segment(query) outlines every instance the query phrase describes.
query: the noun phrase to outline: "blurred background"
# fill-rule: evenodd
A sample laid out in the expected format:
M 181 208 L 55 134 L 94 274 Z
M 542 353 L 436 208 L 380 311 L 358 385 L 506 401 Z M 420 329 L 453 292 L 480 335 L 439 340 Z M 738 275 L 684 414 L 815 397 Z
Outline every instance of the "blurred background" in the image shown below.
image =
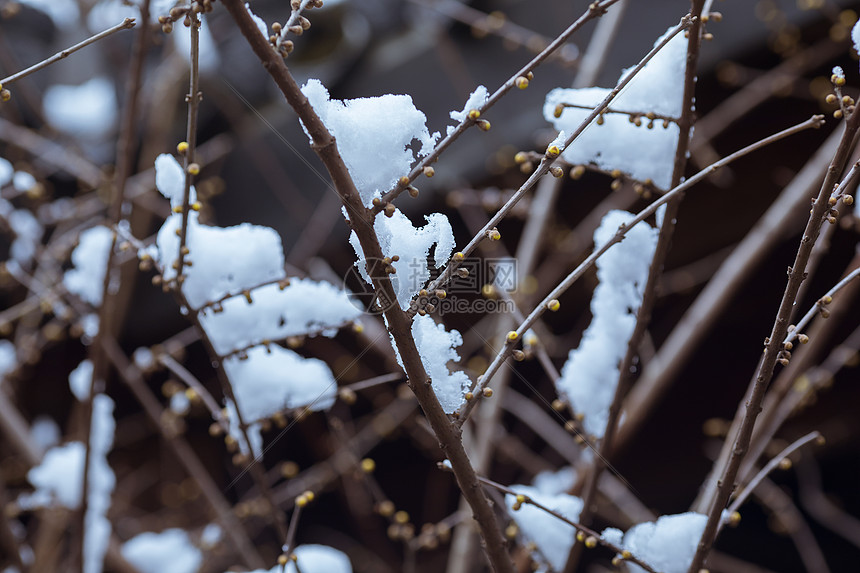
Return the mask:
M 753 153 L 691 191 L 683 203 L 648 335 L 640 354 L 643 373 L 696 299 L 744 240 L 763 245 L 759 257 L 742 268 L 718 315 L 701 323 L 701 336 L 668 374 L 669 389 L 610 460 L 644 507 L 659 515 L 686 511 L 696 497 L 756 365 L 772 323 L 806 218 L 805 202 L 787 208 L 761 240 L 752 232 L 839 125 L 825 101 L 834 64 L 846 69 L 845 94 L 857 97 L 860 75 L 848 33 L 857 19 L 858 2 L 826 0 L 714 1 L 723 21 L 707 23 L 713 38 L 702 44 L 696 99 L 698 117 L 688 175 L 747 144 L 823 112 L 828 124 Z M 307 13 L 312 24 L 286 62 L 299 83 L 319 77 L 336 99 L 407 93 L 426 115 L 429 130 L 442 132 L 478 84 L 492 92 L 586 10 L 588 1 L 456 0 L 341 0 Z M 391 521 L 374 513 L 375 487 L 408 515 L 416 531 L 449 518 L 459 505 L 452 476 L 435 469 L 440 453 L 396 375 L 323 413 L 307 416 L 274 443 L 264 462 L 277 495 L 286 501 L 318 482 L 318 500 L 302 515 L 298 542 L 331 544 L 349 554 L 355 571 L 443 571 L 451 547 L 443 530 L 427 528 L 427 544 L 392 537 Z M 218 3 L 203 31 L 199 140 L 203 167 L 198 186 L 205 222 L 226 226 L 246 221 L 272 227 L 282 236 L 289 273 L 342 283 L 355 261 L 337 199 L 291 110 Z M 722 534 L 716 547 L 725 557 L 711 571 L 855 571 L 860 557 L 860 445 L 857 288 L 846 290 L 814 345 L 802 350 L 781 383 L 803 394 L 803 401 L 766 450 L 765 461 L 793 440 L 814 429 L 826 436 L 826 445 L 805 451 L 792 469 L 774 473 L 767 494 L 746 504 L 741 525 Z M 119 33 L 15 84 L 14 98 L 0 105 L 0 155 L 36 179 L 29 187 L 4 186 L 1 197 L 40 220 L 31 270 L 49 255 L 57 268 L 68 268 L 69 230 L 101 221 L 115 157 L 117 128 L 133 33 Z M 573 85 L 596 26 L 592 21 L 538 71 L 526 90 L 513 90 L 486 114 L 491 131 L 470 130 L 437 162 L 433 179 L 419 178 L 420 196 L 400 198 L 397 205 L 415 221 L 436 210 L 447 214 L 462 246 L 526 178 L 513 155 L 543 148 L 556 135 L 540 111 L 547 91 Z M 117 439 L 109 460 L 118 480 L 110 515 L 120 541 L 146 530 L 180 527 L 199 532 L 212 518 L 193 480 L 187 477 L 126 387 L 112 377 L 106 392 L 117 401 Z M 0 322 L 1 335 L 17 344 L 18 364 L 4 375 L 3 390 L 28 422 L 47 419 L 65 437 L 80 431 L 65 378 L 87 353 L 83 324 L 36 310 Z M 167 214 L 167 204 L 153 189 L 153 159 L 184 139 L 188 66 L 181 24 L 169 35 L 155 25 L 145 66 L 135 157 L 139 187 L 129 218 L 136 237 L 151 237 Z M 583 178 L 558 182 L 529 272 L 512 295 L 525 313 L 590 252 L 593 228 L 609 207 L 637 210 L 648 204 L 627 181 L 613 191 L 611 175 L 590 170 Z M 566 418 L 547 406 L 556 398 L 552 383 L 535 356 L 516 367 L 499 422 L 501 439 L 485 473 L 503 484 L 529 483 L 536 473 L 569 465 L 580 447 L 563 429 Z M 4 77 L 122 20 L 130 7 L 104 2 L 0 0 L 0 76 Z M 172 300 L 130 261 L 124 267 L 117 338 L 128 355 L 143 347 L 173 353 L 219 398 L 209 359 Z M 685 0 L 656 0 L 616 4 L 620 18 L 592 84 L 608 88 L 689 10 Z M 208 412 L 196 405 L 183 418 L 184 434 L 244 521 L 264 557 L 275 559 L 280 541 L 256 512 L 254 483 L 234 466 L 222 440 L 210 437 Z M 323 358 L 344 386 L 399 370 L 383 344 L 357 360 L 367 340 L 347 329 L 336 337 L 289 341 L 303 355 Z M 548 359 L 558 370 L 590 321 L 588 305 L 596 280 L 593 271 L 564 295 L 560 311 L 545 318 L 539 334 Z M 830 230 L 800 306 L 802 313 L 857 263 L 858 219 L 846 212 Z M 461 366 L 474 378 L 485 369 L 494 352 L 483 342 L 504 331 L 495 316 L 451 313 L 444 322 L 464 335 Z M 375 460 L 374 487 L 356 467 L 319 480 L 342 438 L 365 428 L 382 428 L 358 456 Z M 530 194 L 499 227 L 503 241 L 485 256 L 509 256 L 517 251 L 533 201 Z M 1 478 L 8 492 L 26 491 L 26 464 L 9 440 L 0 440 Z M 31 292 L 6 271 L 0 274 L 1 308 L 16 308 Z M 80 86 L 96 78 L 101 82 L 65 97 L 76 105 L 64 113 L 49 105 L 52 86 Z M 221 571 L 238 561 L 224 543 L 208 550 L 205 571 Z M 165 403 L 176 387 L 168 371 L 146 371 L 147 383 Z M 286 19 L 289 9 L 283 2 L 257 1 L 250 7 L 267 22 Z M 21 231 L 0 219 L 0 254 L 5 261 Z M 590 552 L 582 570 L 601 571 L 609 567 L 610 552 Z M 20 523 L 34 536 L 39 521 L 24 514 Z M 57 146 L 69 154 L 63 168 L 52 158 Z M 598 514 L 597 526 L 616 525 L 611 514 Z M 266 441 L 281 433 L 276 419 Z M 820 169 L 807 195 L 817 193 Z M 378 328 L 375 317 L 367 316 L 366 328 Z

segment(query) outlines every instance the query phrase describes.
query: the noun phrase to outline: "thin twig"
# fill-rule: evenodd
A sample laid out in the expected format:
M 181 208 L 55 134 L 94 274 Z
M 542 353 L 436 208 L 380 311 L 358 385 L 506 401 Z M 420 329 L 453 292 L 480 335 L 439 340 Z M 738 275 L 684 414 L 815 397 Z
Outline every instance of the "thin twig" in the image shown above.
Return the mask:
M 632 384 L 632 375 L 640 348 L 650 323 L 651 313 L 657 298 L 657 286 L 674 234 L 678 211 L 684 194 L 680 194 L 667 204 L 639 307 L 636 316 L 636 322 L 624 355 L 618 367 L 618 377 L 612 401 L 609 407 L 607 422 L 590 470 L 587 474 L 582 496 L 584 506 L 579 520 L 589 524 L 593 512 L 598 480 L 613 447 L 622 404 Z M 702 22 L 701 17 L 704 0 L 693 0 L 690 13 L 694 24 L 688 31 L 687 49 L 681 110 L 681 116 L 678 121 L 679 135 L 674 160 L 670 186 L 675 187 L 682 181 L 687 163 L 687 154 L 694 121 L 694 107 L 697 65 L 701 41 Z M 581 557 L 583 546 L 576 542 L 571 549 L 564 573 L 573 573 Z
M 741 462 L 749 446 L 752 433 L 767 388 L 773 376 L 775 367 L 788 327 L 788 322 L 801 282 L 806 279 L 806 266 L 830 206 L 828 202 L 832 189 L 845 167 L 849 157 L 853 151 L 855 136 L 860 125 L 860 114 L 855 113 L 846 122 L 840 144 L 831 163 L 814 204 L 796 255 L 794 263 L 789 269 L 787 284 L 770 335 L 766 340 L 764 355 L 761 359 L 749 387 L 747 400 L 737 437 L 733 440 L 732 453 L 722 470 L 708 512 L 708 519 L 695 555 L 689 568 L 689 573 L 698 573 L 718 533 L 720 514 L 732 492 Z
M 193 180 L 199 169 L 194 162 L 195 156 L 198 113 L 201 96 L 199 89 L 199 30 L 201 23 L 198 13 L 191 13 L 190 40 L 190 69 L 189 92 L 185 97 L 188 104 L 188 115 L 186 137 L 187 146 L 184 153 L 184 188 L 182 201 L 180 237 L 176 271 L 176 282 L 181 289 L 185 264 L 185 258 L 188 253 L 188 227 L 191 207 L 190 194 Z M 196 169 L 191 169 L 193 164 Z
M 604 0 L 591 3 L 584 14 L 580 17 L 555 39 L 550 45 L 514 74 L 492 94 L 484 104 L 477 109 L 480 115 L 484 114 L 509 91 L 515 87 L 517 78 L 525 76 L 535 69 L 555 51 L 564 45 L 570 37 L 589 21 L 606 13 L 607 9 L 620 0 Z M 475 124 L 475 120 L 467 117 L 457 125 L 455 129 L 439 142 L 430 153 L 421 160 L 416 165 L 395 187 L 384 194 L 379 205 L 374 208 L 374 213 L 380 212 L 386 204 L 397 198 L 423 172 L 425 167 L 436 161 L 440 154 L 471 126 Z
M 122 30 L 131 28 L 135 26 L 135 18 L 126 18 L 122 22 L 60 52 L 28 68 L 17 73 L 2 79 L 0 82 L 4 87 L 9 85 L 16 81 L 67 57 L 73 53 L 87 46 Z
M 795 329 L 788 333 L 783 342 L 783 346 L 793 341 L 797 338 L 806 325 L 818 314 L 819 314 L 824 306 L 829 303 L 828 299 L 830 299 L 852 281 L 860 275 L 860 267 L 857 267 L 824 294 L 801 319 L 797 324 Z
M 737 511 L 764 478 L 781 464 L 791 454 L 805 445 L 822 437 L 818 431 L 813 431 L 800 438 L 785 448 L 768 462 L 750 481 L 742 490 L 735 500 L 731 504 L 726 511 L 730 514 Z M 725 520 L 721 523 L 725 525 Z
M 222 415 L 221 408 L 203 384 L 189 371 L 171 356 L 167 354 L 162 354 L 157 357 L 158 362 L 179 378 L 181 380 L 199 396 L 215 421 L 225 430 L 229 427 Z
M 621 241 L 629 230 L 639 223 L 655 213 L 658 208 L 689 189 L 722 167 L 746 155 L 784 138 L 811 128 L 818 128 L 823 122 L 823 116 L 816 115 L 801 123 L 752 144 L 726 157 L 702 170 L 656 200 L 648 207 L 641 211 L 627 224 L 619 228 L 615 235 L 602 245 L 596 248 L 588 258 L 584 261 L 544 298 L 518 327 L 510 337 L 504 349 L 496 355 L 481 379 L 479 391 L 473 393 L 475 398 L 467 403 L 460 415 L 458 422 L 461 426 L 482 395 L 482 391 L 489 383 L 495 373 L 513 350 L 515 341 L 519 340 L 524 334 L 545 312 L 550 301 L 558 298 L 595 263 L 597 259 L 613 245 Z
M 530 497 L 489 479 L 479 476 L 479 481 L 504 493 L 516 497 L 518 502 L 532 505 L 537 508 L 575 528 L 577 532 L 581 532 L 588 536 L 594 537 L 597 542 L 605 547 L 618 554 L 630 554 L 625 549 L 614 544 L 604 539 L 599 532 L 595 531 L 580 523 L 576 522 L 532 499 Z M 652 567 L 634 555 L 629 556 L 624 559 L 641 567 L 650 573 L 657 573 Z M 440 464 L 440 467 L 444 468 L 445 464 Z
M 163 435 L 165 444 L 171 449 L 179 462 L 196 481 L 203 496 L 211 506 L 224 530 L 238 552 L 249 566 L 261 569 L 265 563 L 258 553 L 254 544 L 248 537 L 242 525 L 233 512 L 231 507 L 187 441 L 179 435 L 169 430 L 162 422 L 164 410 L 149 388 L 139 370 L 125 355 L 114 338 L 106 336 L 101 340 L 107 355 L 113 363 L 119 375 L 135 396 L 152 422 Z
M 556 156 L 552 156 L 545 154 L 539 165 L 511 198 L 491 218 L 479 233 L 475 235 L 463 249 L 453 257 L 444 270 L 427 288 L 430 293 L 441 288 L 451 280 L 461 261 L 470 254 L 487 235 L 508 213 L 514 206 L 535 184 L 539 178 L 545 175 L 553 164 Z M 562 147 L 567 148 L 616 97 L 636 76 L 655 55 L 676 35 L 692 25 L 692 19 L 688 15 L 657 44 L 646 55 L 607 95 L 566 139 Z

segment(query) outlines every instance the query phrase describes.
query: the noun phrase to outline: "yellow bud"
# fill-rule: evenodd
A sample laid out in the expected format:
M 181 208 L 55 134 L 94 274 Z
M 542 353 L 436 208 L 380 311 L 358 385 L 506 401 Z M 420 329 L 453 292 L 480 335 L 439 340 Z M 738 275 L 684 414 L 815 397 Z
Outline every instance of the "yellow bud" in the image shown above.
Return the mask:
M 580 179 L 585 172 L 585 167 L 582 165 L 575 165 L 570 171 L 570 178 L 576 180 Z
M 453 255 L 452 259 L 456 262 L 460 262 L 464 260 L 465 256 L 462 252 L 457 252 Z
M 284 566 L 287 564 L 288 560 L 289 560 L 287 556 L 283 554 L 282 554 L 278 557 L 277 561 L 279 565 Z
M 189 148 L 189 144 L 185 141 L 182 141 L 177 144 L 177 152 L 180 154 L 185 154 Z
M 521 76 L 516 78 L 515 83 L 518 88 L 522 90 L 526 89 L 529 85 L 529 79 L 523 76 Z
M 588 536 L 585 540 L 584 545 L 585 543 L 586 549 L 587 548 L 591 549 L 596 547 L 598 543 L 596 537 L 592 536 Z
M 484 388 L 482 391 L 483 396 L 486 398 L 490 398 L 493 394 L 493 390 L 490 388 Z
M 481 113 L 478 109 L 473 109 L 468 112 L 468 118 L 472 120 L 476 120 L 481 117 Z
M 521 164 L 525 163 L 528 159 L 528 158 L 527 154 L 521 151 L 515 154 L 514 159 L 515 163 L 517 164 Z
M 547 307 L 549 310 L 554 312 L 559 310 L 560 306 L 560 302 L 556 299 L 552 299 L 547 303 Z
M 482 119 L 481 119 L 476 122 L 479 129 L 486 132 L 490 130 L 491 129 L 491 125 L 489 121 Z
M 780 460 L 778 465 L 779 469 L 784 470 L 784 471 L 789 469 L 792 467 L 792 463 L 790 459 L 786 457 Z
M 729 516 L 728 520 L 728 524 L 732 527 L 736 526 L 740 523 L 741 519 L 741 514 L 737 511 L 733 511 Z
M 423 168 L 423 173 L 426 177 L 430 178 L 434 176 L 435 174 L 435 169 L 431 166 L 427 166 Z
M 187 168 L 187 172 L 192 175 L 198 175 L 200 172 L 200 168 L 199 164 L 195 163 L 190 163 Z
M 377 512 L 384 517 L 389 517 L 394 514 L 395 510 L 394 504 L 389 500 L 385 500 L 380 502 L 376 508 Z
M 372 473 L 375 469 L 375 461 L 370 458 L 363 458 L 360 463 L 362 471 L 366 473 Z
M 560 150 L 558 146 L 554 145 L 552 145 L 547 149 L 546 154 L 548 157 L 553 158 L 558 157 L 561 151 Z
M 409 522 L 409 514 L 405 511 L 401 510 L 394 513 L 394 521 L 400 524 L 405 524 Z
M 287 461 L 282 463 L 280 467 L 280 472 L 283 477 L 289 480 L 299 474 L 299 465 L 292 461 Z
M 507 333 L 506 337 L 507 341 L 512 342 L 517 340 L 519 336 L 517 332 L 512 330 Z

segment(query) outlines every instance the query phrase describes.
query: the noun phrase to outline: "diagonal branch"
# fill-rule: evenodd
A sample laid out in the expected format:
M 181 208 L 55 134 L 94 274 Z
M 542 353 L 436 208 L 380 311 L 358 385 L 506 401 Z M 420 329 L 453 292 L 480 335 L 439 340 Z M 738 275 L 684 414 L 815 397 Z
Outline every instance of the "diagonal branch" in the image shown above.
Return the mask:
M 438 401 L 423 365 L 411 332 L 411 321 L 398 305 L 393 305 L 384 314 L 402 359 L 408 378 L 408 384 L 418 399 L 446 457 L 450 460 L 459 486 L 471 507 L 484 539 L 486 553 L 494 570 L 500 573 L 513 573 L 514 569 L 492 509 L 478 481 L 462 443 L 460 429 L 450 422 Z M 299 117 L 312 138 L 313 148 L 328 170 L 338 194 L 350 214 L 351 225 L 356 233 L 367 261 L 381 261 L 384 256 L 372 224 L 374 215 L 365 208 L 339 152 L 335 140 L 300 89 L 281 58 L 262 36 L 240 0 L 226 0 L 224 4 L 253 50 Z M 385 274 L 369 269 L 376 292 L 390 300 L 396 300 L 393 286 Z
M 787 333 L 789 319 L 801 284 L 806 278 L 806 266 L 830 208 L 828 201 L 832 191 L 842 172 L 854 147 L 855 137 L 860 126 L 860 114 L 854 113 L 846 123 L 839 146 L 828 168 L 827 173 L 813 206 L 793 264 L 789 269 L 787 284 L 770 335 L 766 340 L 765 349 L 748 390 L 748 398 L 738 433 L 733 442 L 732 453 L 722 470 L 710 504 L 707 523 L 688 572 L 695 573 L 700 569 L 717 536 L 721 511 L 725 506 L 735 486 L 735 480 L 750 443 L 754 426 L 767 388 L 772 378 L 777 360 L 783 349 L 783 341 Z

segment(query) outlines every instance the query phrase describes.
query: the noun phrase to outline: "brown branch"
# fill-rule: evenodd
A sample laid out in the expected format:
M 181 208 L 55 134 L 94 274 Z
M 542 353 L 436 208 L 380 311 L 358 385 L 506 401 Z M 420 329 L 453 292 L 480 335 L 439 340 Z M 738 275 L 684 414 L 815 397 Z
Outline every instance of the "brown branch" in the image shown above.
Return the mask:
M 480 482 L 502 492 L 516 497 L 517 502 L 532 505 L 541 510 L 567 524 L 575 528 L 577 532 L 595 538 L 596 542 L 616 553 L 625 555 L 624 559 L 641 567 L 650 573 L 657 573 L 652 567 L 623 548 L 605 540 L 600 533 L 570 519 L 523 494 L 487 478 L 479 477 Z
M 481 529 L 487 555 L 494 570 L 500 573 L 513 573 L 513 565 L 507 553 L 502 535 L 492 510 L 463 447 L 460 429 L 452 424 L 440 405 L 432 388 L 411 333 L 410 320 L 397 304 L 384 312 L 390 331 L 396 343 L 408 377 L 408 383 L 418 399 L 446 457 L 451 461 L 458 484 L 468 502 Z M 365 208 L 338 150 L 335 140 L 301 91 L 282 60 L 263 37 L 240 0 L 226 0 L 224 4 L 253 50 L 299 117 L 313 140 L 312 146 L 328 170 L 339 196 L 350 214 L 351 225 L 357 236 L 367 261 L 380 261 L 385 258 L 372 225 L 374 215 Z M 374 289 L 388 300 L 396 301 L 393 285 L 387 278 L 374 278 Z M 379 277 L 384 275 L 369 268 L 371 277 Z
M 108 362 L 99 339 L 104 336 L 116 336 L 117 318 L 118 289 L 111 288 L 119 268 L 116 254 L 117 234 L 113 233 L 110 244 L 105 274 L 102 281 L 102 302 L 98 313 L 99 321 L 98 332 L 89 353 L 93 366 L 93 371 L 86 399 L 82 403 L 86 424 L 84 434 L 85 453 L 82 484 L 82 501 L 79 515 L 82 559 L 84 554 L 86 519 L 88 504 L 88 486 L 91 451 L 92 402 L 96 391 L 104 391 L 108 370 Z M 131 174 L 133 161 L 131 141 L 135 141 L 137 114 L 144 60 L 147 52 L 149 29 L 149 0 L 144 0 L 140 8 L 143 23 L 136 34 L 131 61 L 128 72 L 120 135 L 116 150 L 118 164 L 109 211 L 109 219 L 112 226 L 116 227 L 121 219 L 126 181 Z M 116 31 L 134 26 L 134 19 L 127 19 L 121 24 L 77 46 L 82 47 L 100 36 L 105 37 Z
M 458 423 L 462 425 L 483 394 L 482 390 L 487 387 L 495 373 L 510 355 L 516 343 L 525 333 L 543 314 L 551 301 L 558 298 L 595 263 L 597 259 L 613 245 L 624 239 L 628 230 L 655 213 L 658 208 L 689 189 L 722 167 L 729 164 L 739 158 L 777 141 L 810 128 L 818 128 L 823 122 L 823 116 L 814 116 L 808 120 L 752 144 L 726 157 L 702 170 L 656 200 L 648 207 L 641 211 L 627 224 L 619 228 L 615 235 L 602 245 L 596 247 L 592 254 L 575 269 L 541 301 L 518 328 L 510 333 L 504 349 L 498 353 L 480 380 L 480 391 L 473 391 L 475 399 L 468 402 L 461 413 Z
M 130 389 L 152 422 L 162 434 L 166 445 L 171 449 L 177 460 L 196 481 L 202 494 L 214 511 L 227 536 L 249 567 L 262 568 L 265 563 L 258 553 L 254 544 L 248 537 L 242 525 L 233 512 L 231 507 L 187 441 L 162 423 L 164 410 L 147 385 L 142 375 L 135 365 L 130 362 L 114 338 L 105 336 L 101 341 L 106 354 L 114 365 L 120 377 Z
M 609 407 L 607 423 L 590 471 L 586 475 L 582 496 L 583 509 L 579 519 L 588 524 L 594 511 L 594 505 L 599 477 L 608 462 L 607 458 L 612 450 L 622 404 L 633 382 L 632 374 L 640 348 L 650 323 L 651 313 L 657 298 L 657 286 L 674 233 L 677 215 L 683 197 L 683 193 L 667 203 L 655 250 L 648 272 L 648 276 L 636 318 L 636 322 L 624 356 L 619 365 L 619 372 L 613 399 Z M 697 64 L 701 42 L 702 23 L 701 18 L 704 0 L 693 0 L 690 14 L 693 19 L 693 25 L 688 31 L 688 38 L 681 111 L 681 116 L 677 122 L 679 127 L 679 136 L 674 159 L 671 187 L 675 187 L 681 182 L 687 165 L 687 154 L 694 121 L 694 102 Z M 565 573 L 573 573 L 581 557 L 583 548 L 581 543 L 574 543 L 565 568 Z
M 188 226 L 191 207 L 190 200 L 190 192 L 194 177 L 199 170 L 199 166 L 194 165 L 199 104 L 202 96 L 199 90 L 199 30 L 201 23 L 198 13 L 191 13 L 190 40 L 190 68 L 189 93 L 185 96 L 188 103 L 188 114 L 186 135 L 183 167 L 185 176 L 181 212 L 180 243 L 176 271 L 176 282 L 180 289 L 183 281 L 183 274 L 186 263 L 185 258 L 188 253 L 187 241 Z
M 459 266 L 458 262 L 468 256 L 487 235 L 507 214 L 522 197 L 533 187 L 537 180 L 548 172 L 555 161 L 557 154 L 551 155 L 547 152 L 543 157 L 540 164 L 523 184 L 461 251 L 454 256 L 445 269 L 426 289 L 431 292 L 441 288 L 450 281 Z M 676 35 L 682 31 L 689 28 L 693 23 L 691 17 L 687 14 L 675 28 L 665 35 L 661 42 L 654 46 L 638 64 L 628 73 L 621 80 L 566 139 L 562 147 L 567 148 L 608 106 L 615 98 L 636 76 L 655 55 Z
M 666 392 L 697 346 L 714 323 L 722 315 L 734 296 L 742 287 L 750 269 L 761 263 L 802 210 L 806 211 L 812 187 L 819 184 L 821 176 L 838 145 L 839 134 L 835 131 L 803 168 L 722 265 L 681 319 L 647 366 L 630 393 L 624 406 L 624 420 L 619 430 L 616 451 L 624 447 L 637 432 L 659 400 Z M 706 508 L 696 506 L 702 513 Z
M 834 186 L 845 167 L 849 157 L 853 151 L 855 136 L 860 125 L 860 114 L 854 113 L 846 123 L 840 144 L 831 163 L 814 204 L 796 255 L 794 263 L 789 269 L 787 284 L 770 335 L 766 340 L 765 350 L 748 391 L 748 398 L 737 436 L 734 440 L 731 455 L 720 474 L 708 513 L 708 519 L 696 552 L 689 569 L 689 573 L 698 573 L 718 533 L 720 514 L 735 487 L 735 480 L 742 460 L 749 446 L 752 433 L 767 388 L 772 378 L 777 360 L 783 348 L 782 344 L 788 329 L 788 321 L 802 281 L 806 279 L 806 266 L 830 207 L 828 201 Z
M 483 115 L 508 92 L 515 87 L 517 78 L 525 76 L 535 69 L 584 25 L 589 21 L 603 15 L 609 7 L 620 0 L 604 0 L 590 3 L 585 13 L 556 38 L 549 46 L 514 74 L 492 94 L 484 104 L 476 110 Z M 431 165 L 466 129 L 475 124 L 475 120 L 468 117 L 457 125 L 455 129 L 438 143 L 430 153 L 415 165 L 408 175 L 393 188 L 384 194 L 379 205 L 373 209 L 375 213 L 380 212 L 386 204 L 397 198 L 423 172 L 425 167 Z
M 122 30 L 131 28 L 135 26 L 135 18 L 126 18 L 122 22 L 95 35 L 81 42 L 63 50 L 48 58 L 24 70 L 0 80 L 0 85 L 6 87 L 16 81 L 63 59 L 75 52 L 87 46 Z

